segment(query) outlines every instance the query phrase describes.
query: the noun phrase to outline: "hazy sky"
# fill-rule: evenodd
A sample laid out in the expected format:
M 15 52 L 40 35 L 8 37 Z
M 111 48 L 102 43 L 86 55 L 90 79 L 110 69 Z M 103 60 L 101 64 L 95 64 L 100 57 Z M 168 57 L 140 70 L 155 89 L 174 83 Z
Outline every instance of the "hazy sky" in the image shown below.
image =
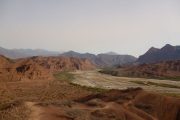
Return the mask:
M 89 52 L 96 53 L 112 51 L 122 54 L 129 54 L 137 56 L 142 54 L 152 46 L 161 47 L 168 43 L 174 45 L 180 45 L 180 0 L 0 0 L 0 46 L 7 48 L 40 48 L 50 50 L 62 51 L 73 50 L 80 52 Z

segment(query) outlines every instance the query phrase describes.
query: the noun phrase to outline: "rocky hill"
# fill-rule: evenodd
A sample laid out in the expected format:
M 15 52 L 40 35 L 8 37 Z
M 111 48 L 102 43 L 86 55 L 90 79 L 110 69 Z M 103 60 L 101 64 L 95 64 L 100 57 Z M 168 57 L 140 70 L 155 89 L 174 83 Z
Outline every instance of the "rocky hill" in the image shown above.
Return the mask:
M 0 68 L 1 66 L 0 72 L 0 76 L 1 80 L 10 81 L 14 81 L 25 80 L 25 79 L 29 80 L 33 80 L 42 79 L 40 80 L 47 79 L 51 79 L 53 74 L 54 73 L 68 70 L 72 71 L 73 70 L 87 70 L 95 68 L 95 67 L 90 61 L 86 59 L 82 59 L 66 57 L 33 57 L 20 59 L 12 60 L 7 58 L 3 56 L 0 56 L 0 61 L 1 63 Z
M 138 58 L 137 62 L 141 64 L 144 63 L 154 63 L 159 61 L 174 60 L 180 60 L 180 46 L 173 46 L 168 44 L 166 45 L 160 49 L 156 48 L 153 47 L 149 49 L 146 53 Z
M 136 66 L 126 68 L 126 70 L 125 71 L 130 75 L 138 77 L 148 77 L 152 78 L 150 77 L 157 78 L 172 78 L 176 79 L 176 78 L 180 80 L 180 60 L 177 60 L 173 61 L 164 61 L 156 63 L 148 64 L 143 64 Z
M 101 71 L 99 71 L 106 74 L 110 74 L 114 76 L 119 76 L 136 77 L 152 78 L 165 79 L 180 80 L 180 60 L 177 60 L 173 61 L 163 61 L 156 63 L 143 64 L 131 66 L 119 66 L 118 68 L 112 69 L 105 69 Z

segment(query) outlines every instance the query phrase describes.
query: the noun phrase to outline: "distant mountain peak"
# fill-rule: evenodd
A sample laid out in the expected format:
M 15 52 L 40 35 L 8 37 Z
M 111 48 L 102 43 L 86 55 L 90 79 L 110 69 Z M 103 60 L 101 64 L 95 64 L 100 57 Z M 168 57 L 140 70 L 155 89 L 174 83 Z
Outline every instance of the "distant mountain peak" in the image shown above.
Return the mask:
M 79 53 L 72 50 L 68 51 L 64 53 Z
M 163 47 L 174 47 L 170 44 L 167 44 Z
M 176 47 L 169 44 L 167 44 L 160 50 L 169 51 L 177 49 L 176 48 Z
M 174 47 L 170 44 L 167 44 L 163 47 Z
M 160 49 L 153 47 L 152 47 L 145 53 L 152 53 L 158 51 Z
M 110 51 L 111 52 L 104 53 L 102 54 L 111 55 L 120 55 L 118 53 Z

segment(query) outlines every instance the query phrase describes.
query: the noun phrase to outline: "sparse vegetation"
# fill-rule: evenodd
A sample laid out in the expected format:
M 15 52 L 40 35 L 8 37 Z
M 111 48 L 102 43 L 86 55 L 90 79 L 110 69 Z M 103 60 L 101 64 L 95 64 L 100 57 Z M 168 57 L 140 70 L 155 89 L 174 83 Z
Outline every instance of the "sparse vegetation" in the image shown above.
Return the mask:
M 31 112 L 25 105 L 17 105 L 19 106 L 14 106 L 11 108 L 3 110 L 0 110 L 0 120 L 27 120 L 29 115 Z
M 176 81 L 180 81 L 180 77 L 160 77 L 156 79 L 165 80 L 169 80 Z
M 180 98 L 180 93 L 162 93 L 162 95 L 169 96 L 173 97 Z
M 80 88 L 85 90 L 95 92 L 99 92 L 97 93 L 105 91 L 105 89 L 93 87 L 83 86 L 76 84 L 75 84 L 71 82 L 74 78 L 75 80 L 74 74 L 71 73 L 67 71 L 62 71 L 64 72 L 61 72 L 54 74 L 55 78 L 59 80 L 63 80 L 64 81 L 69 82 L 69 84 L 74 86 L 75 87 Z
M 180 86 L 173 85 L 169 84 L 162 83 L 158 83 L 147 81 L 148 82 L 142 81 L 129 81 L 131 82 L 142 85 L 153 85 L 161 87 L 174 88 L 180 89 Z
M 74 75 L 71 73 L 66 71 L 62 71 L 64 72 L 61 72 L 54 74 L 54 77 L 59 80 L 66 80 L 70 81 L 74 79 Z
M 51 81 L 47 80 L 41 81 L 21 82 L 16 82 L 16 84 L 10 83 L 12 82 L 2 83 L 0 85 L 0 120 L 25 120 L 27 117 L 29 113 L 27 113 L 26 108 L 24 105 L 25 102 L 28 101 L 47 103 L 49 102 L 51 103 L 56 102 L 59 100 L 71 100 L 76 99 L 83 96 L 88 95 L 92 93 L 92 91 L 83 87 L 78 86 L 70 84 L 70 80 L 74 79 L 73 74 L 67 72 L 63 72 L 55 75 L 56 76 L 56 80 Z
M 9 109 L 15 106 L 21 105 L 20 104 L 20 102 L 18 101 L 13 101 L 9 102 L 6 102 L 0 103 L 0 111 Z
M 152 79 L 165 80 L 180 81 L 180 77 L 175 76 L 177 77 L 174 77 L 160 76 L 147 75 L 143 76 L 142 74 L 137 72 L 136 74 L 136 72 L 132 72 L 131 70 L 131 72 L 127 72 L 123 70 L 118 69 L 120 70 L 118 70 L 114 68 L 108 68 L 104 69 L 98 71 L 101 73 L 111 75 L 113 76 L 124 77 L 137 78 L 135 77 L 141 78 Z
M 0 119 L 5 120 L 24 120 L 28 118 L 28 115 L 32 112 L 23 104 L 27 101 L 36 102 L 42 107 L 46 107 L 50 105 L 57 107 L 65 107 L 71 109 L 76 101 L 72 100 L 76 100 L 95 94 L 95 98 L 97 93 L 101 93 L 99 95 L 103 94 L 103 92 L 108 93 L 109 90 L 101 89 L 102 88 L 97 88 L 82 86 L 72 83 L 72 82 L 75 78 L 74 74 L 67 71 L 66 71 L 54 74 L 54 76 L 56 79 L 51 81 L 47 80 L 41 81 L 21 82 L 16 82 L 16 84 L 14 84 L 10 82 L 8 82 L 2 86 L 3 84 L 0 85 L 0 95 L 1 93 L 0 100 Z M 118 90 L 112 94 L 106 94 L 102 95 L 103 100 L 105 95 L 109 98 L 109 95 L 113 98 L 116 96 L 117 98 L 121 100 L 123 98 L 121 97 L 115 95 L 121 94 L 119 93 L 123 94 L 134 90 L 127 89 L 129 90 L 118 92 Z M 180 95 L 171 94 L 167 96 L 179 97 L 178 96 Z M 143 104 L 139 106 L 145 108 L 149 107 L 145 104 Z M 126 96 L 129 98 L 133 98 L 134 97 L 130 97 Z M 71 116 L 71 113 L 70 115 L 67 116 Z
M 114 76 L 118 76 L 118 71 L 114 70 L 112 69 L 114 68 L 105 68 L 107 69 L 99 70 L 100 73 L 107 74 Z
M 148 85 L 143 81 L 130 81 L 130 82 L 142 85 Z
M 22 101 L 12 100 L 10 101 L 0 101 L 0 120 L 23 120 L 27 119 L 28 115 L 30 112 L 31 111 L 27 109 L 26 106 L 24 106 Z M 16 99 L 18 98 L 13 98 Z
M 108 90 L 101 88 L 94 87 L 82 86 L 77 84 L 71 83 L 70 84 L 74 86 L 79 87 L 88 91 L 91 91 L 96 93 L 100 93 L 105 91 L 109 91 Z

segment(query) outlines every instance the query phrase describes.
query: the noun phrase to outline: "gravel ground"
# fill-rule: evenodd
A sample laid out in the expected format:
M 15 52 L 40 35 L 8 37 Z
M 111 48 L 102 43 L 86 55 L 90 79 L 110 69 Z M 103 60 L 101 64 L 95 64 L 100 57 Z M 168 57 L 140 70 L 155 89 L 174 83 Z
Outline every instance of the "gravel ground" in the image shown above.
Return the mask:
M 109 89 L 124 89 L 134 87 L 140 87 L 148 91 L 150 91 L 162 93 L 179 93 L 180 95 L 180 88 L 160 87 L 162 86 L 155 85 L 151 85 L 147 84 L 147 85 L 145 84 L 149 82 L 172 85 L 180 87 L 180 81 L 162 80 L 153 79 L 137 78 L 121 77 L 117 77 L 104 74 L 102 74 L 96 71 L 77 71 L 72 73 L 75 74 L 75 79 L 72 81 L 73 83 L 85 86 L 95 87 Z M 145 85 L 132 82 L 133 81 L 142 81 L 144 84 Z

